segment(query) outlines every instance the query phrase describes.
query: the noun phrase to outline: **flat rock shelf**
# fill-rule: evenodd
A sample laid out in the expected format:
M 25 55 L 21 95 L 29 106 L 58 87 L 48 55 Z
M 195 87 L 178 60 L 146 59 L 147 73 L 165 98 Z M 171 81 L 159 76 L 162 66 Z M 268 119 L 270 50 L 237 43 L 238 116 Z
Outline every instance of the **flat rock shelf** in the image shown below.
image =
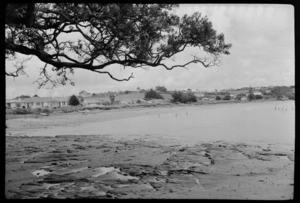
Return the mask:
M 189 146 L 161 143 L 142 139 L 124 140 L 116 139 L 108 136 L 94 135 L 66 135 L 68 136 L 45 137 L 10 136 L 6 137 L 6 179 L 5 194 L 8 199 L 56 198 L 60 199 L 73 198 L 158 198 L 169 198 L 226 199 L 293 199 L 294 152 L 293 146 L 274 144 L 259 145 L 240 143 L 231 143 L 220 140 L 208 143 L 199 143 Z

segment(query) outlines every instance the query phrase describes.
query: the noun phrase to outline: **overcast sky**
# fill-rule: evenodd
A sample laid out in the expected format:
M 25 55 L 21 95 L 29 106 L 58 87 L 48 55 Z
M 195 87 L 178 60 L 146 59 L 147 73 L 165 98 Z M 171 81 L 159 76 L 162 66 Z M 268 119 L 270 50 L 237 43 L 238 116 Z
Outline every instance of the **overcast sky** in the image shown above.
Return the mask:
M 37 89 L 37 84 L 33 82 L 38 78 L 38 68 L 44 65 L 34 58 L 29 62 L 26 63 L 26 70 L 28 74 L 14 79 L 6 76 L 6 92 L 7 98 L 13 98 L 20 95 L 32 95 L 37 94 L 40 96 L 69 96 L 72 94 L 78 94 L 81 90 L 85 90 L 89 92 L 98 92 L 120 90 L 134 90 L 138 87 L 146 89 L 160 85 L 164 86 L 168 89 L 179 89 L 188 88 L 204 90 L 209 90 L 229 88 L 238 88 L 248 86 L 289 85 L 294 85 L 295 72 L 294 39 L 294 7 L 290 5 L 252 4 L 228 5 L 190 4 L 185 4 L 176 9 L 176 13 L 181 16 L 184 14 L 191 14 L 195 12 L 199 12 L 207 16 L 218 33 L 224 33 L 226 43 L 232 43 L 231 54 L 221 57 L 222 65 L 217 67 L 205 68 L 199 65 L 190 65 L 188 70 L 180 68 L 168 71 L 160 67 L 151 68 L 148 70 L 123 70 L 119 67 L 110 67 L 109 70 L 114 69 L 114 73 L 120 78 L 127 78 L 132 71 L 135 77 L 127 82 L 118 82 L 111 80 L 109 76 L 97 74 L 83 70 L 76 70 L 72 79 L 75 83 L 75 87 L 70 85 L 57 87 L 53 89 Z M 192 55 L 191 51 L 187 50 L 182 56 L 176 59 L 180 65 L 184 58 Z M 7 67 L 11 66 L 11 63 L 6 63 Z

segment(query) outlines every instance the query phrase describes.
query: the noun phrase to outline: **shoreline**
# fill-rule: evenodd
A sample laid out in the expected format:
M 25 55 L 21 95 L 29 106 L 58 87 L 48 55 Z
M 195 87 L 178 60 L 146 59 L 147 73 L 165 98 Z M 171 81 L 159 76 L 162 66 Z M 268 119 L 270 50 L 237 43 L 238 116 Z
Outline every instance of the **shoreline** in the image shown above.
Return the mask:
M 86 126 L 88 130 L 95 127 L 99 130 L 100 134 L 102 130 L 97 128 L 97 123 L 115 121 L 122 125 L 121 120 L 126 119 L 134 120 L 136 118 L 144 119 L 145 117 L 152 116 L 159 118 L 174 114 L 174 116 L 178 113 L 183 113 L 184 115 L 191 110 L 209 111 L 213 109 L 223 108 L 243 108 L 243 106 L 248 107 L 249 102 L 245 103 L 235 103 L 234 107 L 230 103 L 198 105 L 178 105 L 166 106 L 158 105 L 154 107 L 135 107 L 106 110 L 94 110 L 82 113 L 77 111 L 66 113 L 54 113 L 47 116 L 38 115 L 24 116 L 16 116 L 13 118 L 6 118 L 6 136 L 11 136 L 32 134 L 36 135 L 35 131 L 41 130 L 41 132 L 50 132 L 53 134 L 57 128 L 57 133 L 65 131 L 64 128 L 72 129 L 72 127 L 81 126 Z M 268 105 L 270 102 L 279 105 L 283 104 L 287 101 L 277 101 L 265 101 L 259 103 Z M 255 102 L 254 104 L 259 102 Z
M 76 126 L 87 124 L 91 128 L 90 122 L 102 122 L 111 121 L 117 127 L 119 123 L 131 118 L 139 117 L 138 120 L 151 116 L 155 119 L 161 114 L 161 119 L 181 112 L 182 118 L 186 118 L 186 112 L 190 112 L 189 116 L 193 115 L 192 107 L 207 110 L 215 108 L 226 108 L 229 102 L 220 104 L 157 106 L 153 108 L 127 108 L 107 110 L 97 110 L 84 113 L 77 112 L 53 114 L 47 116 L 7 119 L 7 133 L 15 133 L 6 137 L 6 152 L 5 197 L 9 199 L 41 199 L 45 198 L 66 199 L 88 198 L 99 199 L 198 199 L 221 199 L 284 200 L 293 199 L 294 175 L 294 145 L 280 143 L 276 141 L 255 143 L 226 141 L 222 136 L 216 140 L 208 141 L 199 137 L 198 141 L 188 140 L 191 144 L 186 143 L 169 132 L 172 136 L 164 136 L 164 134 L 139 134 L 119 136 L 120 135 L 103 134 L 103 126 L 96 130 L 98 135 L 90 135 L 86 133 L 75 135 Z M 60 135 L 59 129 L 70 128 L 73 134 Z M 42 133 L 52 129 L 56 136 L 48 136 Z M 188 139 L 185 133 L 179 132 L 183 139 Z M 26 136 L 36 132 L 39 136 Z M 272 102 L 285 103 L 277 101 L 264 101 L 260 103 Z M 249 102 L 240 102 L 241 107 Z M 277 114 L 283 116 L 284 112 Z M 18 136 L 19 131 L 22 135 Z
M 169 108 L 184 107 L 205 106 L 209 106 L 229 104 L 241 104 L 256 103 L 277 102 L 292 101 L 290 100 L 284 100 L 270 99 L 264 100 L 266 99 L 260 99 L 262 100 L 244 101 L 218 101 L 210 102 L 212 101 L 199 102 L 187 104 L 179 104 L 181 103 L 176 104 L 172 103 L 160 104 L 151 104 L 143 105 L 145 104 L 133 105 L 127 105 L 123 106 L 119 105 L 115 106 L 114 105 L 102 107 L 69 107 L 75 109 L 68 112 L 63 112 L 59 110 L 56 110 L 48 115 L 49 116 L 54 116 L 68 114 L 76 114 L 76 113 L 80 114 L 83 112 L 78 112 L 81 111 L 85 111 L 84 113 L 91 113 L 95 112 L 102 111 L 127 110 L 143 109 L 152 108 Z M 7 114 L 6 112 L 6 120 L 12 119 L 25 118 L 29 118 L 46 117 L 40 114 L 20 114 L 16 115 L 12 114 Z

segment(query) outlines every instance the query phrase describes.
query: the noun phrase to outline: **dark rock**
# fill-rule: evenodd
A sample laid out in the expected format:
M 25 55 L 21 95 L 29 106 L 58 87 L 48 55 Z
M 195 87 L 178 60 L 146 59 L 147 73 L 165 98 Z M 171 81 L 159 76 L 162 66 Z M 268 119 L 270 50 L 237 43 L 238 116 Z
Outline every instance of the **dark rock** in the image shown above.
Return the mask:
M 76 177 L 69 175 L 61 175 L 55 174 L 51 174 L 49 175 L 45 178 L 42 180 L 38 182 L 43 183 L 57 183 L 74 182 L 89 182 L 89 180 L 85 178 L 77 179 Z

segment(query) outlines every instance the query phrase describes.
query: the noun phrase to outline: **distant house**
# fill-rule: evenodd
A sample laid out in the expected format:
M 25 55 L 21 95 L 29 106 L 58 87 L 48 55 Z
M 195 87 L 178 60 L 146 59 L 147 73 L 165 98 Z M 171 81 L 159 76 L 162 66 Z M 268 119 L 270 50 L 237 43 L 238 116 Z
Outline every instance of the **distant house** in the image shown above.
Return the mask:
M 263 96 L 262 92 L 261 92 L 256 91 L 252 93 L 256 96 L 258 95 Z
M 266 94 L 270 94 L 271 92 L 271 90 L 267 89 L 265 91 Z
M 154 100 L 146 101 L 148 104 L 156 104 L 154 105 L 159 104 L 163 104 L 168 103 L 164 100 L 160 99 L 152 99 Z
M 261 90 L 261 87 L 254 87 L 254 90 Z
M 235 94 L 229 94 L 230 98 L 231 99 L 235 99 L 237 95 Z
M 93 107 L 96 106 L 102 106 L 107 103 L 111 101 L 110 100 L 108 97 L 88 97 L 84 98 L 83 106 Z
M 120 104 L 134 104 L 136 102 L 129 100 L 124 100 L 120 101 Z
M 205 96 L 205 94 L 204 93 L 196 92 L 198 93 L 194 93 L 194 94 L 197 98 L 201 98 Z
M 80 91 L 78 95 L 82 97 L 90 97 L 93 95 L 90 93 L 85 91 L 81 91 L 81 93 Z
M 61 98 L 43 97 L 35 97 L 31 98 L 22 99 L 14 100 L 6 100 L 6 107 L 9 108 L 55 108 L 68 106 L 68 99 L 66 98 Z

